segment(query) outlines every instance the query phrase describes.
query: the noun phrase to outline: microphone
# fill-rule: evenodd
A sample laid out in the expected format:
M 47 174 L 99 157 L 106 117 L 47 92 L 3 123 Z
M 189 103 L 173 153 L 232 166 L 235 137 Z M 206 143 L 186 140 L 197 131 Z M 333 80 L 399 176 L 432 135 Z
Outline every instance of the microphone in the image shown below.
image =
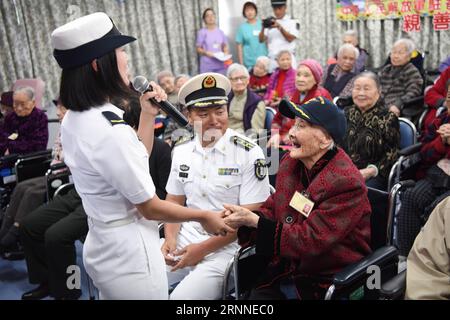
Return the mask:
M 152 103 L 157 105 L 167 114 L 179 125 L 183 127 L 187 126 L 189 122 L 185 116 L 174 106 L 168 101 L 164 101 L 158 102 L 153 98 L 149 99 Z M 149 91 L 153 91 L 153 89 L 149 82 L 144 76 L 138 76 L 133 79 L 132 84 L 134 89 L 140 93 L 143 94 Z

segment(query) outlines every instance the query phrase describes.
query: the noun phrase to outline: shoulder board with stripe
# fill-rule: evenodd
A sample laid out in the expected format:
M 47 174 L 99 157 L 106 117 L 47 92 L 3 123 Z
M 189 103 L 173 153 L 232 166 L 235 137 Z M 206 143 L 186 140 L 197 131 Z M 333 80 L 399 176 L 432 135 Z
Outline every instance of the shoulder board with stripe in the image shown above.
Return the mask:
M 233 136 L 232 138 L 231 136 L 231 142 L 235 144 L 235 145 L 243 148 L 247 151 L 249 151 L 257 145 L 254 143 L 241 137 L 237 136 Z
M 182 135 L 184 136 L 180 136 L 176 142 L 175 141 L 174 147 L 176 147 L 184 144 L 193 140 L 194 136 L 195 135 Z
M 112 126 L 119 125 L 127 125 L 127 123 L 115 113 L 110 111 L 106 111 L 102 112 L 102 114 L 111 124 Z

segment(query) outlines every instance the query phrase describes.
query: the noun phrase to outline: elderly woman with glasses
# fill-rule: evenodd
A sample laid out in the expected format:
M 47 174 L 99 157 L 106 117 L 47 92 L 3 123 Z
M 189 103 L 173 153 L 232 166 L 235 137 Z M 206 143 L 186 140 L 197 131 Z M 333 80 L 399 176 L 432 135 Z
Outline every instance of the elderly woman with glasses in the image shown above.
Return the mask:
M 261 97 L 249 89 L 248 87 L 250 76 L 248 70 L 243 65 L 235 63 L 230 66 L 227 72 L 227 75 L 231 83 L 232 90 L 229 96 L 229 128 L 243 132 L 248 132 L 251 128 L 253 131 L 257 130 L 264 129 L 266 111 L 265 110 L 265 104 Z

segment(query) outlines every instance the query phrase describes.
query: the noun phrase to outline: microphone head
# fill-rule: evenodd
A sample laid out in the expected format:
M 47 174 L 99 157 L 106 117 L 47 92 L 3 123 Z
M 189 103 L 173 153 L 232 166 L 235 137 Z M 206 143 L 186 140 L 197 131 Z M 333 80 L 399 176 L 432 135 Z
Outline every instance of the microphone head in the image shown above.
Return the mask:
M 134 89 L 142 94 L 144 94 L 147 90 L 149 87 L 149 82 L 145 77 L 141 76 L 136 76 L 132 81 L 132 85 Z

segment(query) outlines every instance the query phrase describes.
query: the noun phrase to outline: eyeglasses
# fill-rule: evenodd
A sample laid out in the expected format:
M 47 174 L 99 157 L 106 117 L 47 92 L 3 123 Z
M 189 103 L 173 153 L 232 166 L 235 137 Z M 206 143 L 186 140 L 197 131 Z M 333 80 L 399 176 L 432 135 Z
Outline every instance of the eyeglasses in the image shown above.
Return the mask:
M 243 82 L 247 80 L 249 78 L 245 76 L 241 76 L 241 77 L 230 78 L 231 83 L 232 82 L 236 82 L 241 81 Z

